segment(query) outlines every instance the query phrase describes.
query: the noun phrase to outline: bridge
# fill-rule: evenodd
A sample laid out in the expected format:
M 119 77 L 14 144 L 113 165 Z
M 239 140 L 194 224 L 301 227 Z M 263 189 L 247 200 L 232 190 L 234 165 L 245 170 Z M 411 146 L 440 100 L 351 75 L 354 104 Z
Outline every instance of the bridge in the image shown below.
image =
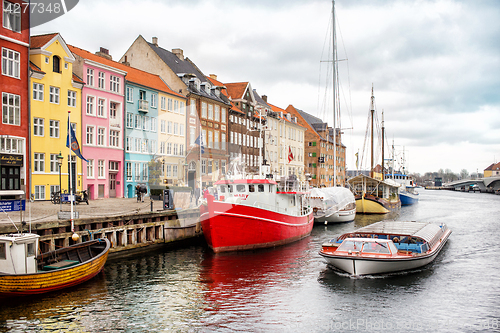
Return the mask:
M 472 190 L 477 189 L 482 192 L 500 193 L 500 176 L 496 176 L 494 177 L 489 177 L 474 179 L 464 179 L 451 182 L 444 184 L 443 183 L 443 187 L 460 191 L 468 191 Z

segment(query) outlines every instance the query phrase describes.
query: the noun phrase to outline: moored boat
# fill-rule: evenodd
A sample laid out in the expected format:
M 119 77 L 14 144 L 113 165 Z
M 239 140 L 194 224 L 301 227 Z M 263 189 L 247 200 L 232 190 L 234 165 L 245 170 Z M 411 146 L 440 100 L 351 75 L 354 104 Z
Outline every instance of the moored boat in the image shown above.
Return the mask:
M 39 255 L 36 255 L 38 249 L 39 235 L 30 233 L 20 233 L 0 236 L 0 297 L 31 295 L 45 293 L 66 288 L 80 284 L 92 278 L 102 271 L 108 255 L 111 244 L 108 239 L 92 240 L 76 244 Z
M 208 194 L 207 202 L 208 218 L 202 218 L 201 222 L 203 233 L 208 244 L 214 252 L 223 252 L 273 247 L 293 242 L 309 235 L 312 229 L 314 220 L 312 209 L 305 204 L 305 197 L 308 192 L 308 187 L 293 178 L 277 182 L 270 179 L 258 179 L 245 178 L 230 180 L 221 180 L 215 183 L 218 194 L 218 201 L 213 196 Z
M 415 269 L 428 264 L 435 259 L 449 238 L 451 231 L 445 224 L 437 225 L 432 223 L 416 222 L 388 222 L 382 221 L 359 229 L 353 232 L 344 234 L 323 244 L 319 254 L 325 258 L 328 264 L 338 269 L 353 275 L 382 274 Z
M 347 181 L 351 190 L 354 195 L 356 204 L 356 212 L 362 214 L 385 214 L 390 212 L 399 210 L 401 207 L 401 202 L 398 193 L 398 185 L 392 182 L 379 180 L 362 174 L 351 178 Z
M 330 223 L 349 222 L 354 220 L 356 213 L 356 204 L 354 196 L 351 191 L 347 188 L 337 186 L 335 187 L 315 188 L 311 189 L 311 193 L 309 199 L 309 204 L 313 209 L 313 213 L 315 222 L 324 223 Z
M 419 193 L 416 191 L 416 187 L 414 182 L 408 175 L 400 173 L 393 174 L 386 174 L 385 178 L 393 180 L 397 183 L 400 184 L 399 193 L 400 198 L 402 206 L 412 205 L 418 202 L 419 197 Z

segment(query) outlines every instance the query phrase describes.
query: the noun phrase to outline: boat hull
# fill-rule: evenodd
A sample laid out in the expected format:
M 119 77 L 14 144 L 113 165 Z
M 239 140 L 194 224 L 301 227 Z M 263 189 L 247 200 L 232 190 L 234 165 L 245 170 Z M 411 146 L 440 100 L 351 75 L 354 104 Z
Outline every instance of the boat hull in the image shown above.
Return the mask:
M 314 218 L 311 209 L 308 214 L 297 216 L 293 216 L 261 208 L 237 204 L 218 201 L 214 201 L 210 195 L 207 201 L 207 206 L 209 217 L 201 220 L 202 230 L 209 247 L 215 252 L 222 252 L 246 250 L 261 248 L 267 248 L 282 245 L 296 241 L 309 235 L 312 229 L 314 222 Z
M 67 268 L 50 271 L 46 271 L 29 274 L 0 274 L 0 297 L 25 296 L 46 293 L 66 288 L 80 284 L 91 279 L 101 272 L 106 262 L 110 246 L 109 240 L 105 239 L 106 247 L 103 252 L 89 261 L 73 266 Z
M 450 233 L 448 233 L 445 238 L 441 240 L 440 244 L 435 250 L 428 254 L 408 257 L 388 258 L 363 257 L 354 255 L 352 256 L 341 256 L 331 255 L 320 252 L 320 254 L 326 259 L 327 264 L 352 275 L 373 275 L 391 273 L 416 269 L 417 268 L 422 267 L 432 262 L 437 256 L 447 241 Z
M 328 216 L 327 217 L 328 214 L 319 217 L 315 217 L 315 222 L 320 223 L 342 223 L 354 221 L 357 209 L 355 208 L 353 208 L 355 209 L 338 211 Z
M 383 199 L 373 197 L 365 196 L 356 196 L 356 212 L 362 214 L 386 214 L 392 211 L 400 209 L 401 205 L 401 200 L 393 200 L 391 201 Z
M 418 193 L 414 194 L 409 192 L 403 191 L 405 192 L 400 192 L 399 196 L 400 194 L 401 205 L 404 206 L 412 205 L 418 202 L 419 197 Z

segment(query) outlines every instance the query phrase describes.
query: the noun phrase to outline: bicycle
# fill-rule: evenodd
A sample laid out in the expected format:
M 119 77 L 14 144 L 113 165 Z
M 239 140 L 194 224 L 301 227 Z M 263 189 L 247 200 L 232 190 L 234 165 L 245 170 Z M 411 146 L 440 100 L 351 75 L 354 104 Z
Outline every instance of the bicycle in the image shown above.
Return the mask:
M 59 204 L 61 201 L 61 193 L 60 191 L 56 191 L 51 193 L 51 197 L 50 201 L 54 204 Z

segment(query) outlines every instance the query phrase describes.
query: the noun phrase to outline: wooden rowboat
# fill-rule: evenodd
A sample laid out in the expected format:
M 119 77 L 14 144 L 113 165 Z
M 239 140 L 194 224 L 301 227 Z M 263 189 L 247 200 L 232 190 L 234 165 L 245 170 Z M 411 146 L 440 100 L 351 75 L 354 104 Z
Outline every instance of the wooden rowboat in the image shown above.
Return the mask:
M 108 239 L 100 239 L 88 241 L 66 247 L 37 256 L 35 251 L 38 247 L 38 234 L 14 234 L 0 237 L 0 297 L 6 297 L 39 294 L 67 288 L 84 282 L 92 278 L 102 271 L 108 255 L 111 244 Z

